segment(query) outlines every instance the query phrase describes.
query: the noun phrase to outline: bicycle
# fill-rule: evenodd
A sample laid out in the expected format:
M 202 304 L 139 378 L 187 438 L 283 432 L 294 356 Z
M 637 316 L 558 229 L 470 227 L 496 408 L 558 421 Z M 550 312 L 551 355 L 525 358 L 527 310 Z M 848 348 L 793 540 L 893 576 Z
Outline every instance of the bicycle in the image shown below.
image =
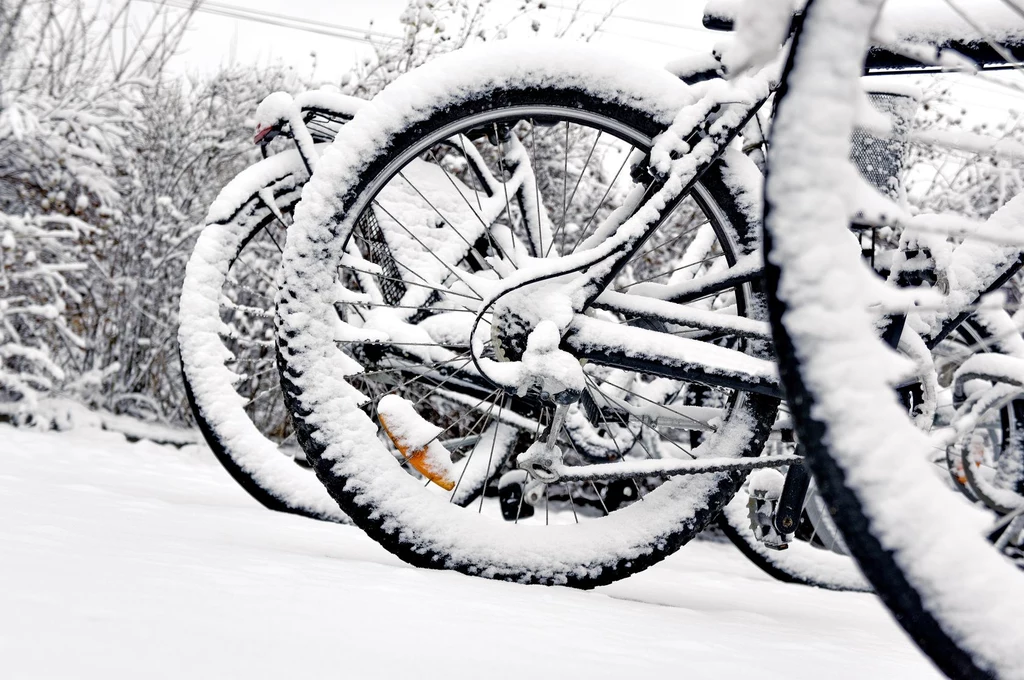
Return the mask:
M 291 465 L 290 460 L 306 466 L 300 450 L 287 444 L 295 438 L 281 411 L 280 391 L 252 378 L 264 377 L 272 367 L 273 357 L 267 352 L 269 332 L 261 320 L 269 317 L 272 282 L 291 213 L 318 159 L 319 151 L 364 102 L 331 93 L 312 91 L 293 99 L 281 92 L 270 96 L 259 106 L 255 142 L 259 143 L 265 159 L 241 174 L 227 186 L 213 206 L 188 268 L 183 289 L 179 331 L 183 379 L 195 418 L 215 455 L 241 486 L 266 507 L 322 520 L 348 522 L 314 479 Z M 636 433 L 617 433 L 611 438 L 594 435 L 593 413 L 587 418 L 575 412 L 564 427 L 577 453 L 601 460 L 612 456 L 624 435 L 623 447 L 636 445 Z M 610 484 L 592 488 L 579 502 L 608 513 L 642 490 L 637 485 Z M 508 455 L 495 457 L 493 469 L 461 469 L 458 504 L 466 505 L 485 493 L 484 484 Z M 516 502 L 523 497 L 534 500 L 515 479 L 502 484 L 504 509 L 514 511 L 516 521 L 533 514 L 533 503 Z M 269 157 L 268 146 L 276 138 L 292 139 L 295 149 Z M 522 430 L 524 421 L 506 418 L 503 423 Z M 262 248 L 265 252 L 247 261 L 243 254 Z M 502 436 L 502 447 L 514 445 L 514 440 Z M 483 443 L 499 441 L 496 432 Z
M 711 359 L 703 362 L 688 362 L 680 357 L 658 357 L 670 361 L 643 360 L 642 353 L 618 346 L 620 352 L 609 359 L 607 342 L 603 348 L 597 340 L 602 332 L 615 330 L 582 320 L 581 326 L 572 329 L 575 346 L 568 346 L 595 364 L 602 359 L 626 374 L 583 375 L 588 391 L 579 390 L 576 406 L 550 403 L 553 393 L 574 397 L 572 384 L 526 386 L 525 395 L 519 395 L 522 384 L 509 385 L 506 380 L 501 390 L 486 391 L 496 385 L 489 371 L 501 371 L 503 363 L 522 366 L 524 357 L 539 365 L 558 357 L 551 343 L 533 348 L 535 351 L 528 357 L 529 333 L 507 333 L 491 344 L 496 347 L 472 356 L 467 362 L 464 355 L 457 371 L 439 372 L 443 366 L 432 366 L 430 370 L 420 370 L 427 378 L 415 378 L 434 387 L 459 384 L 458 392 L 450 390 L 443 396 L 449 401 L 463 393 L 473 394 L 473 403 L 463 403 L 479 414 L 479 421 L 484 427 L 500 419 L 498 429 L 513 428 L 521 432 L 534 431 L 533 440 L 542 428 L 547 430 L 546 440 L 531 451 L 522 451 L 523 441 L 509 445 L 500 456 L 503 467 L 490 472 L 494 459 L 490 454 L 479 497 L 481 510 L 488 493 L 497 493 L 502 514 L 515 522 L 535 507 L 545 509 L 545 519 L 550 519 L 548 510 L 552 504 L 566 515 L 571 510 L 574 521 L 578 519 L 576 501 L 589 500 L 591 508 L 608 513 L 606 494 L 591 489 L 588 500 L 581 494 L 596 482 L 607 483 L 609 489 L 618 481 L 619 496 L 628 519 L 611 518 L 617 520 L 599 526 L 607 526 L 610 534 L 621 533 L 626 538 L 614 545 L 589 546 L 568 545 L 560 543 L 564 530 L 541 542 L 547 544 L 550 554 L 519 564 L 490 564 L 480 553 L 493 559 L 504 538 L 484 536 L 492 527 L 480 526 L 477 534 L 470 537 L 470 545 L 466 546 L 465 536 L 446 536 L 444 531 L 431 535 L 430 523 L 445 524 L 435 518 L 426 518 L 426 521 L 409 521 L 418 506 L 412 501 L 404 508 L 388 502 L 389 487 L 377 494 L 378 507 L 363 508 L 357 521 L 364 529 L 369 527 L 371 534 L 408 561 L 429 566 L 447 565 L 471 573 L 538 582 L 564 582 L 572 585 L 590 586 L 629 574 L 675 550 L 711 519 L 739 481 L 738 472 L 762 466 L 780 466 L 800 460 L 796 455 L 769 457 L 758 461 L 735 461 L 736 452 L 751 457 L 760 453 L 761 443 L 768 437 L 775 416 L 769 415 L 773 400 L 782 395 L 774 381 L 772 369 L 723 346 L 711 351 Z M 614 293 L 594 302 L 602 310 L 597 314 L 617 311 L 619 320 L 629 321 L 627 335 L 651 343 L 649 349 L 670 334 L 667 323 L 688 329 L 687 332 L 724 345 L 746 343 L 751 353 L 759 352 L 768 335 L 763 324 L 750 323 L 730 314 L 702 315 L 707 310 L 693 310 L 693 303 L 712 297 L 727 307 L 732 304 L 743 311 L 757 303 L 757 280 L 761 270 L 756 258 L 756 237 L 750 224 L 757 224 L 756 195 L 760 177 L 756 175 L 754 166 L 742 155 L 725 149 L 749 118 L 764 102 L 773 88 L 769 74 L 747 80 L 742 87 L 724 85 L 715 69 L 683 73 L 697 91 L 689 90 L 663 73 L 651 76 L 658 87 L 639 93 L 639 98 L 628 96 L 637 94 L 638 87 L 615 73 L 600 73 L 609 84 L 620 88 L 612 105 L 593 94 L 581 97 L 580 92 L 586 93 L 585 80 L 594 74 L 583 62 L 596 58 L 589 52 L 582 57 L 570 50 L 565 55 L 566 63 L 575 63 L 576 73 L 574 79 L 563 72 L 554 61 L 551 64 L 538 66 L 534 76 L 542 80 L 547 75 L 549 82 L 538 82 L 539 99 L 524 99 L 523 88 L 512 88 L 514 97 L 521 97 L 512 103 L 505 92 L 488 99 L 495 86 L 484 77 L 464 79 L 472 82 L 455 82 L 456 89 L 466 90 L 478 98 L 472 102 L 464 101 L 463 105 L 476 103 L 485 119 L 488 109 L 500 104 L 534 107 L 532 116 L 519 119 L 520 131 L 558 130 L 557 122 L 564 122 L 563 128 L 567 138 L 572 125 L 594 125 L 600 120 L 604 126 L 598 130 L 605 135 L 607 127 L 628 138 L 623 120 L 642 123 L 641 135 L 635 136 L 651 147 L 651 138 L 668 124 L 682 100 L 690 107 L 680 119 L 695 132 L 687 135 L 688 129 L 680 126 L 667 136 L 661 149 L 652 154 L 653 163 L 634 163 L 633 173 L 641 182 L 647 182 L 644 190 L 620 211 L 620 228 L 623 213 L 631 213 L 637 205 L 650 205 L 650 196 L 662 192 L 661 199 L 681 190 L 688 184 L 682 178 L 718 181 L 719 191 L 709 199 L 708 193 L 703 194 L 706 209 L 719 220 L 711 235 L 704 231 L 706 241 L 717 242 L 711 246 L 716 258 L 704 257 L 683 266 L 700 267 L 702 276 L 676 283 L 674 304 L 649 297 L 659 284 L 649 285 L 652 281 L 636 281 L 643 276 L 626 271 L 633 278 L 620 283 L 629 287 L 631 294 Z M 415 308 L 412 313 L 425 315 L 417 321 L 448 314 L 447 324 L 453 315 L 466 313 L 467 300 L 473 299 L 467 278 L 484 270 L 487 276 L 472 279 L 470 283 L 482 289 L 510 272 L 508 263 L 522 264 L 516 260 L 522 252 L 523 263 L 532 262 L 528 257 L 551 250 L 556 238 L 572 227 L 570 219 L 553 228 L 550 220 L 544 225 L 545 211 L 539 211 L 533 220 L 533 210 L 538 203 L 539 190 L 535 190 L 534 201 L 531 205 L 529 192 L 523 192 L 521 183 L 508 193 L 517 201 L 502 196 L 509 189 L 508 181 L 495 181 L 494 178 L 514 175 L 515 168 L 503 164 L 506 157 L 505 145 L 514 146 L 506 126 L 497 123 L 508 123 L 498 112 L 492 116 L 491 126 L 469 125 L 464 136 L 440 137 L 441 140 L 455 139 L 457 144 L 447 144 L 449 151 L 467 142 L 489 149 L 490 164 L 496 169 L 489 180 L 486 176 L 480 177 L 466 167 L 452 168 L 440 179 L 439 185 L 456 187 L 450 196 L 457 205 L 469 207 L 466 222 L 480 221 L 485 227 L 476 241 L 453 233 L 448 240 L 466 243 L 462 254 L 470 257 L 445 261 L 438 258 L 418 263 L 423 266 L 432 265 L 434 280 L 428 281 L 421 275 L 430 271 L 406 265 L 402 269 L 401 258 L 383 254 L 379 239 L 364 238 L 368 220 L 356 215 L 347 226 L 363 244 L 354 252 L 346 251 L 341 256 L 349 259 L 348 266 L 351 279 L 361 279 L 352 292 L 367 295 L 363 288 L 377 294 L 377 299 L 344 299 L 330 305 L 335 312 L 327 312 L 325 319 L 332 328 L 341 306 L 344 330 L 354 334 L 344 339 L 349 347 L 355 347 L 363 360 L 379 362 L 394 349 L 407 353 L 421 351 L 416 349 L 428 343 L 417 343 L 405 337 L 405 343 L 394 341 L 390 335 L 374 335 L 358 324 L 365 326 L 364 319 L 353 325 L 360 303 L 365 307 Z M 660 226 L 640 225 L 631 236 L 625 230 L 611 228 L 617 225 L 607 222 L 601 237 L 587 236 L 588 222 L 571 249 L 575 251 L 578 244 L 586 249 L 562 258 L 557 263 L 563 270 L 550 266 L 537 282 L 520 275 L 521 281 L 512 282 L 525 288 L 596 265 L 602 259 L 594 256 L 594 251 L 603 245 L 601 254 L 615 253 L 609 243 L 622 249 L 617 253 L 616 265 L 628 265 L 631 255 L 641 254 L 640 247 Z M 371 104 L 377 123 L 365 122 L 358 132 L 344 135 L 355 149 L 368 149 L 377 133 L 376 144 L 391 144 L 400 151 L 417 133 L 415 125 L 429 122 L 438 125 L 437 116 L 459 116 L 461 111 L 437 113 L 437 106 L 431 111 L 429 98 L 418 92 L 420 104 L 427 103 L 407 125 L 394 116 L 407 108 L 401 99 L 414 87 L 403 92 L 402 87 L 391 88 L 391 97 L 385 97 L 380 108 Z M 585 459 L 574 447 L 571 431 L 573 420 L 589 424 L 590 429 L 616 430 L 617 436 L 605 437 L 603 445 L 597 446 L 599 454 L 602 448 L 606 460 L 632 457 L 634 454 L 651 460 L 633 462 L 604 463 L 601 465 L 568 465 L 559 467 L 551 452 L 555 450 L 550 432 L 557 434 L 563 445 L 577 456 L 576 463 Z M 419 461 L 439 460 L 428 450 L 438 439 L 437 433 L 421 436 L 415 443 L 410 437 L 384 427 L 371 438 L 368 428 L 352 432 L 361 432 L 367 452 L 376 451 L 380 462 L 395 459 L 402 467 L 415 467 L 408 462 L 422 450 Z M 692 431 L 713 431 L 716 443 L 727 443 L 725 454 L 714 459 L 699 459 L 715 446 L 710 444 L 691 462 L 671 458 L 661 451 L 651 452 L 656 446 L 647 446 L 657 439 L 663 449 L 681 450 L 684 455 L 689 455 L 680 444 Z M 318 446 L 308 439 L 314 432 L 308 429 L 304 435 L 300 427 L 300 441 L 305 437 L 313 465 L 318 465 L 318 474 L 328 481 L 336 498 L 347 508 L 360 507 L 353 491 L 350 496 L 345 495 L 343 476 L 339 471 L 322 469 L 329 465 L 322 460 Z M 747 410 L 736 412 L 717 409 L 717 412 L 709 412 L 708 407 L 693 407 L 687 403 L 687 391 L 681 384 L 706 384 L 722 393 L 724 403 L 731 394 L 734 402 Z M 661 501 L 660 507 L 647 510 L 653 503 L 646 503 L 643 513 L 635 509 L 642 504 L 636 500 L 648 491 L 657 491 L 658 476 L 663 478 L 671 473 L 697 474 L 721 469 L 731 470 L 732 474 L 705 477 L 704 483 L 674 483 L 653 497 Z M 473 212 L 474 195 L 482 201 L 485 188 L 491 187 L 491 196 L 506 199 L 495 201 L 498 213 L 507 215 L 505 230 L 488 228 Z M 330 371 L 317 374 L 330 377 L 324 384 L 344 378 L 347 371 L 359 372 L 354 368 L 352 351 L 333 354 L 337 364 L 333 377 Z M 457 433 L 451 437 L 452 446 L 470 447 L 469 454 L 461 455 L 467 468 L 477 448 L 472 445 L 481 441 L 479 433 Z M 282 323 L 282 364 L 286 367 L 285 386 L 292 390 L 293 408 L 298 404 L 294 376 L 287 373 L 289 329 Z M 432 470 L 430 465 L 422 465 L 417 474 L 429 481 L 447 481 L 458 492 L 460 481 L 445 470 Z M 673 156 L 672 144 L 680 144 L 683 137 L 701 145 L 700 151 L 706 153 L 703 164 L 693 163 L 693 148 Z M 564 172 L 562 186 L 558 188 L 557 181 L 548 186 L 544 198 L 550 202 L 550 194 L 562 189 L 562 200 L 572 206 L 568 199 L 571 176 Z M 524 471 L 512 470 L 511 458 L 516 454 L 536 454 L 530 464 L 529 478 Z M 412 288 L 432 291 L 415 305 L 401 306 L 401 297 Z M 507 66 L 504 71 L 495 61 L 508 60 L 511 63 L 514 57 L 513 50 L 491 57 L 485 63 L 501 74 L 516 70 Z M 348 479 L 372 486 L 380 481 L 370 478 L 379 469 L 372 466 Z M 405 412 L 405 420 L 426 432 L 425 418 Z M 520 324 L 514 310 L 522 305 L 504 305 L 505 320 Z M 472 329 L 463 329 L 461 339 L 469 347 L 479 336 Z M 344 411 L 360 422 L 356 402 L 362 401 L 357 395 Z M 411 497 L 423 491 L 414 490 L 395 476 L 388 480 L 402 488 L 408 487 L 405 493 Z M 573 101 L 582 107 L 582 114 L 559 106 L 560 101 Z M 377 390 L 379 396 L 403 386 L 404 380 L 390 382 L 389 389 Z M 694 246 L 695 252 L 707 246 L 691 235 L 685 245 Z M 395 220 L 391 220 L 390 231 L 400 236 L 407 231 Z M 753 427 L 744 427 L 737 416 L 754 415 Z M 395 141 L 386 127 L 398 125 L 398 132 L 406 136 Z M 462 555 L 452 556 L 446 546 L 461 543 Z M 437 212 L 441 229 L 445 229 L 445 216 L 428 204 L 426 212 Z M 493 321 L 493 313 L 478 314 L 474 323 Z M 715 427 L 714 420 L 726 414 L 729 427 Z M 524 552 L 533 549 L 533 535 L 520 546 Z M 661 510 L 674 504 L 667 500 L 673 493 L 679 508 L 663 512 Z M 444 82 L 443 64 L 431 72 Z M 733 99 L 738 93 L 745 95 L 746 103 L 738 105 Z M 512 362 L 497 362 L 499 348 Z M 658 163 L 678 174 L 659 174 Z M 370 415 L 380 421 L 381 413 L 370 404 Z M 520 153 L 518 167 L 525 167 L 524 158 L 529 159 L 529 153 Z M 399 371 L 389 366 L 391 373 L 409 374 L 408 364 Z M 561 491 L 551 492 L 557 486 L 550 480 L 553 474 L 562 486 Z M 442 154 L 429 160 L 441 168 Z M 491 398 L 489 413 L 479 406 Z M 641 515 L 641 522 L 630 527 L 634 515 Z M 585 136 L 584 152 L 595 135 Z M 378 514 L 377 509 L 381 504 L 392 512 Z M 386 409 L 384 421 L 399 410 Z M 671 275 L 674 272 L 647 271 L 654 275 Z M 674 437 L 672 429 L 682 430 L 684 437 Z M 440 447 L 440 459 L 442 464 L 447 447 Z M 646 285 L 647 296 L 634 294 Z M 331 353 L 326 345 L 319 345 L 325 356 Z M 320 258 L 306 253 L 307 263 Z M 333 431 L 343 443 L 345 432 Z M 303 338 L 291 328 L 291 338 Z M 506 399 L 515 400 L 510 408 L 506 408 Z M 455 57 L 441 64 L 459 63 Z M 695 345 L 680 342 L 688 351 Z M 668 213 L 670 200 L 660 212 Z M 368 392 L 376 386 L 361 384 Z M 444 509 L 445 516 L 461 522 Z M 562 560 L 559 551 L 572 556 Z M 728 262 L 728 268 L 712 261 Z M 548 483 L 536 483 L 546 475 Z M 750 397 L 737 395 L 745 389 Z M 401 276 L 395 276 L 395 268 L 401 269 Z M 521 324 L 531 331 L 531 322 Z M 625 444 L 631 445 L 629 451 L 621 450 Z M 761 312 L 753 310 L 754 321 Z M 431 339 L 432 348 L 441 344 Z M 486 448 L 480 449 L 479 463 Z M 286 298 L 283 308 L 292 305 Z M 496 534 L 507 534 L 507 531 L 495 530 Z M 344 174 L 334 167 L 333 174 Z M 405 290 L 398 290 L 397 285 L 407 286 Z M 369 358 L 366 350 L 377 355 Z M 570 370 L 563 378 L 572 378 Z M 676 381 L 666 387 L 664 381 Z M 757 408 L 750 408 L 749 402 L 754 402 Z M 689 503 L 685 496 L 694 494 Z M 662 192 L 671 181 L 670 190 Z M 498 271 L 504 261 L 505 271 Z M 401 401 L 391 405 L 401 408 Z M 377 246 L 374 253 L 368 244 Z M 563 240 L 557 251 L 561 255 Z M 355 139 L 356 135 L 364 135 L 363 139 Z M 692 165 L 685 168 L 687 158 Z M 526 151 L 528 144 L 519 144 Z M 537 111 L 548 114 L 542 118 Z M 575 117 L 566 120 L 567 113 Z M 303 417 L 296 421 L 304 425 Z M 458 419 L 452 424 L 459 428 Z M 365 456 L 358 460 L 369 462 Z M 415 241 L 406 235 L 407 242 Z M 627 379 L 635 382 L 624 385 Z M 396 537 L 395 532 L 406 532 Z M 590 460 L 601 459 L 591 455 Z M 604 212 L 612 213 L 606 206 Z
M 294 141 L 295 151 L 247 171 L 224 189 L 224 201 L 233 206 L 239 195 L 249 195 L 237 210 L 213 210 L 186 279 L 186 302 L 205 292 L 207 302 L 202 308 L 189 303 L 182 306 L 182 344 L 191 347 L 202 341 L 208 350 L 192 354 L 198 358 L 191 366 L 183 362 L 183 378 L 193 413 L 212 450 L 234 478 L 264 506 L 327 521 L 347 522 L 321 488 L 282 460 L 281 452 L 303 465 L 305 461 L 297 447 L 281 447 L 292 439 L 278 411 L 279 393 L 259 381 L 248 390 L 239 389 L 237 379 L 223 368 L 225 363 L 243 366 L 248 375 L 265 375 L 269 361 L 264 350 L 247 364 L 241 330 L 260 339 L 266 329 L 258 325 L 237 330 L 238 320 L 230 322 L 232 333 L 228 338 L 204 312 L 211 312 L 216 299 L 221 313 L 265 318 L 266 312 L 257 298 L 223 307 L 227 299 L 238 294 L 228 293 L 230 272 L 240 259 L 251 277 L 267 257 L 247 262 L 241 257 L 243 249 L 262 245 L 273 255 L 285 238 L 287 221 L 318 156 L 317 146 L 332 141 L 337 129 L 352 116 L 363 102 L 329 93 L 306 92 L 293 101 L 284 94 L 274 94 L 261 105 L 257 117 L 270 123 L 259 125 L 254 139 L 267 160 L 270 141 L 280 137 Z M 746 505 L 740 515 L 728 514 L 734 526 L 724 523 L 722 529 L 744 553 L 765 571 L 784 580 L 842 589 L 865 589 L 861 577 L 847 566 L 830 566 L 826 579 L 805 564 L 793 564 L 793 551 L 781 558 L 763 550 L 747 530 Z M 591 489 L 591 501 L 597 500 L 603 511 L 616 508 L 632 488 L 623 484 Z M 266 306 L 267 290 L 261 294 L 252 288 L 273 278 L 276 260 L 267 270 L 243 286 L 245 293 L 256 293 Z M 244 412 L 226 419 L 224 403 L 237 393 L 247 399 Z M 460 503 L 464 504 L 480 493 L 480 479 L 474 484 L 463 478 Z M 594 439 L 591 432 L 588 445 L 571 443 L 581 451 L 593 453 Z M 569 422 L 566 434 L 581 433 L 580 422 Z M 219 279 L 211 267 L 229 270 L 229 278 Z M 611 458 L 614 449 L 605 441 L 605 453 L 596 460 Z M 532 505 L 526 503 L 517 513 L 532 512 Z M 252 412 L 256 400 L 264 407 L 261 412 Z M 626 448 L 636 444 L 628 438 L 621 445 Z M 253 431 L 252 425 L 265 432 L 263 438 Z M 219 412 L 215 419 L 206 415 L 207 410 Z M 301 126 L 308 134 L 292 133 Z M 849 573 L 836 579 L 836 570 Z M 520 488 L 511 503 L 523 494 Z
M 263 160 L 246 169 L 223 189 L 210 210 L 186 270 L 179 313 L 179 342 L 183 381 L 193 416 L 215 456 L 241 487 L 267 508 L 345 524 L 349 521 L 311 475 L 296 465 L 305 463 L 293 436 L 279 392 L 260 377 L 275 373 L 272 328 L 268 320 L 273 297 L 277 261 L 293 209 L 323 146 L 362 104 L 362 100 L 319 90 L 300 94 L 294 101 L 282 92 L 271 96 L 257 110 L 258 127 L 253 141 L 259 144 Z M 269 148 L 275 138 L 292 140 L 295 147 L 270 156 Z

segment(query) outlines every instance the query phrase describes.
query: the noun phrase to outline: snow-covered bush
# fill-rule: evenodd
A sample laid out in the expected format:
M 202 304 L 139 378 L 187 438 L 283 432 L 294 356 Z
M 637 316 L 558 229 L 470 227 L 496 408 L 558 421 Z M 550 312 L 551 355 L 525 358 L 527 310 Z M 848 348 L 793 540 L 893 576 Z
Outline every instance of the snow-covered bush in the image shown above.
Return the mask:
M 90 77 L 94 73 L 88 35 L 71 35 L 59 42 L 54 32 L 86 19 L 81 12 L 51 3 L 0 3 L 5 31 L 0 55 L 0 360 L 0 400 L 21 418 L 30 417 L 39 396 L 60 387 L 80 372 L 85 328 L 74 311 L 88 293 L 87 266 L 81 255 L 81 243 L 109 219 L 118 197 L 115 160 L 133 116 L 130 107 L 118 94 Z
M 0 213 L 0 402 L 21 402 L 26 411 L 35 407 L 38 394 L 47 392 L 66 378 L 65 373 L 49 349 L 54 339 L 77 349 L 83 348 L 83 341 L 68 324 L 67 308 L 82 298 L 71 281 L 77 278 L 83 265 L 68 260 L 69 242 L 73 242 L 89 227 L 76 218 L 59 215 L 13 215 Z
M 90 264 L 91 295 L 80 307 L 88 329 L 87 363 L 92 367 L 119 363 L 119 369 L 111 375 L 99 405 L 113 411 L 173 421 L 187 419 L 187 408 L 179 373 L 176 340 L 178 298 L 186 264 L 208 208 L 223 185 L 259 156 L 252 144 L 248 119 L 265 93 L 285 86 L 281 73 L 261 73 L 239 68 L 204 81 L 166 82 L 147 90 L 145 103 L 138 108 L 139 124 L 129 135 L 122 164 L 119 211 L 102 229 L 95 232 L 82 246 Z
M 1019 158 L 1010 158 L 996 153 L 996 143 L 991 153 L 973 153 L 969 151 L 952 151 L 939 145 L 911 144 L 907 166 L 911 173 L 908 188 L 908 198 L 913 206 L 923 211 L 940 212 L 955 212 L 983 221 L 1024 188 L 1024 165 Z M 967 133 L 986 140 L 1024 143 L 1024 117 L 1019 111 L 1009 110 L 1002 112 L 980 109 L 984 115 L 967 116 L 968 112 L 955 98 L 948 85 L 938 83 L 926 90 L 915 121 L 915 128 L 926 133 Z
M 0 317 L 0 401 L 5 412 L 30 420 L 41 396 L 59 394 L 116 411 L 174 420 L 185 418 L 184 397 L 178 376 L 174 332 L 178 290 L 196 229 L 219 187 L 254 158 L 246 119 L 264 93 L 283 86 L 281 73 L 238 68 L 200 81 L 168 76 L 165 64 L 175 50 L 192 11 L 147 8 L 135 15 L 127 1 L 116 5 L 49 0 L 29 3 L 0 1 Z

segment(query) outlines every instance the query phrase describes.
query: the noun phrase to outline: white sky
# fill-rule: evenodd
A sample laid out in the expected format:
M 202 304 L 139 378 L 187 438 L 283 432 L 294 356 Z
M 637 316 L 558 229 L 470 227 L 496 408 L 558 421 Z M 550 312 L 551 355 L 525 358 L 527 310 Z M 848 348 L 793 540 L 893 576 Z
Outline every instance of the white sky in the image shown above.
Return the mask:
M 175 66 L 189 72 L 210 70 L 229 61 L 264 64 L 278 60 L 304 70 L 311 69 L 310 51 L 316 51 L 318 59 L 317 79 L 332 79 L 344 72 L 369 47 L 364 43 L 298 30 L 200 12 L 195 18 Z M 707 51 L 722 35 L 703 30 L 700 23 L 705 0 L 624 0 L 596 39 L 611 51 L 661 64 L 673 58 L 698 51 Z M 339 0 L 332 2 L 321 0 L 221 0 L 223 4 L 318 22 L 326 30 L 329 23 L 366 30 L 373 21 L 373 30 L 393 34 L 401 32 L 398 17 L 407 4 L 406 0 Z M 539 14 L 546 28 L 567 21 L 575 0 L 548 0 L 548 8 Z M 591 24 L 612 4 L 609 0 L 587 0 L 580 25 Z M 521 0 L 492 0 L 492 10 L 496 16 L 513 16 L 523 4 Z

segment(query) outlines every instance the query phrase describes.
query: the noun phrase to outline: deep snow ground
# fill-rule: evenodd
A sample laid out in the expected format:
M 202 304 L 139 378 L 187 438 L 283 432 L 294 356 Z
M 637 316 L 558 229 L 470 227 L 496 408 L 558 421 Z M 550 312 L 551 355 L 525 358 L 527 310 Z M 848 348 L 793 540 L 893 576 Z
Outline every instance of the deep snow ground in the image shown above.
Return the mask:
M 43 434 L 0 426 L 0 678 L 278 678 L 282 677 L 603 678 L 933 678 L 938 676 L 871 595 L 828 592 L 777 583 L 760 573 L 729 545 L 696 541 L 668 561 L 631 579 L 591 592 L 514 585 L 407 567 L 356 530 L 266 511 L 245 495 L 202 447 L 176 449 L 145 442 L 127 443 L 121 435 L 94 430 Z

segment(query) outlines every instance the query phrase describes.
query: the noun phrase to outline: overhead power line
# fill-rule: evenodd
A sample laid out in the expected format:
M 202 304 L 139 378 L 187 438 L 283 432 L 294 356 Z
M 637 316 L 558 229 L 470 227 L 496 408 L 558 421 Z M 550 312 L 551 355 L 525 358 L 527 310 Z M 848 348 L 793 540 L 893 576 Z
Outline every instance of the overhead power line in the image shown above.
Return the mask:
M 297 22 L 330 29 L 353 32 L 363 36 L 368 35 L 381 38 L 396 39 L 401 36 L 393 34 L 367 29 L 348 26 L 341 24 L 326 22 L 262 10 L 257 10 L 210 0 L 202 0 L 200 7 L 208 7 L 228 11 L 237 11 L 261 16 Z
M 295 17 L 284 14 L 240 7 L 224 3 L 206 1 L 198 5 L 197 10 L 204 13 L 323 35 L 358 42 L 373 43 L 375 38 L 390 40 L 401 38 L 396 35 L 334 23 Z M 146 3 L 189 10 L 193 5 L 187 0 L 137 0 Z
M 577 12 L 595 15 L 606 16 L 610 19 L 614 19 L 624 21 L 629 21 L 698 32 L 706 35 L 711 32 L 707 29 L 702 27 L 636 16 L 630 15 L 622 15 L 615 13 L 615 8 L 605 11 L 573 7 L 549 2 L 547 7 L 573 12 Z
M 376 38 L 380 40 L 400 40 L 400 36 L 370 29 L 365 29 L 341 24 L 308 19 L 275 12 L 252 9 L 210 0 L 206 0 L 197 5 L 196 10 L 208 14 L 333 37 L 356 42 L 374 44 Z M 601 33 L 623 37 L 641 41 L 675 47 L 690 52 L 696 51 L 673 43 L 647 37 L 631 35 L 600 28 Z M 611 18 L 628 20 L 707 33 L 706 30 L 669 22 L 663 22 L 637 17 L 627 17 L 612 14 Z M 136 0 L 150 4 L 181 9 L 189 9 L 194 7 L 189 0 Z M 576 8 L 550 3 L 548 7 L 572 11 Z M 607 14 L 599 11 L 580 8 L 578 11 L 590 14 Z

